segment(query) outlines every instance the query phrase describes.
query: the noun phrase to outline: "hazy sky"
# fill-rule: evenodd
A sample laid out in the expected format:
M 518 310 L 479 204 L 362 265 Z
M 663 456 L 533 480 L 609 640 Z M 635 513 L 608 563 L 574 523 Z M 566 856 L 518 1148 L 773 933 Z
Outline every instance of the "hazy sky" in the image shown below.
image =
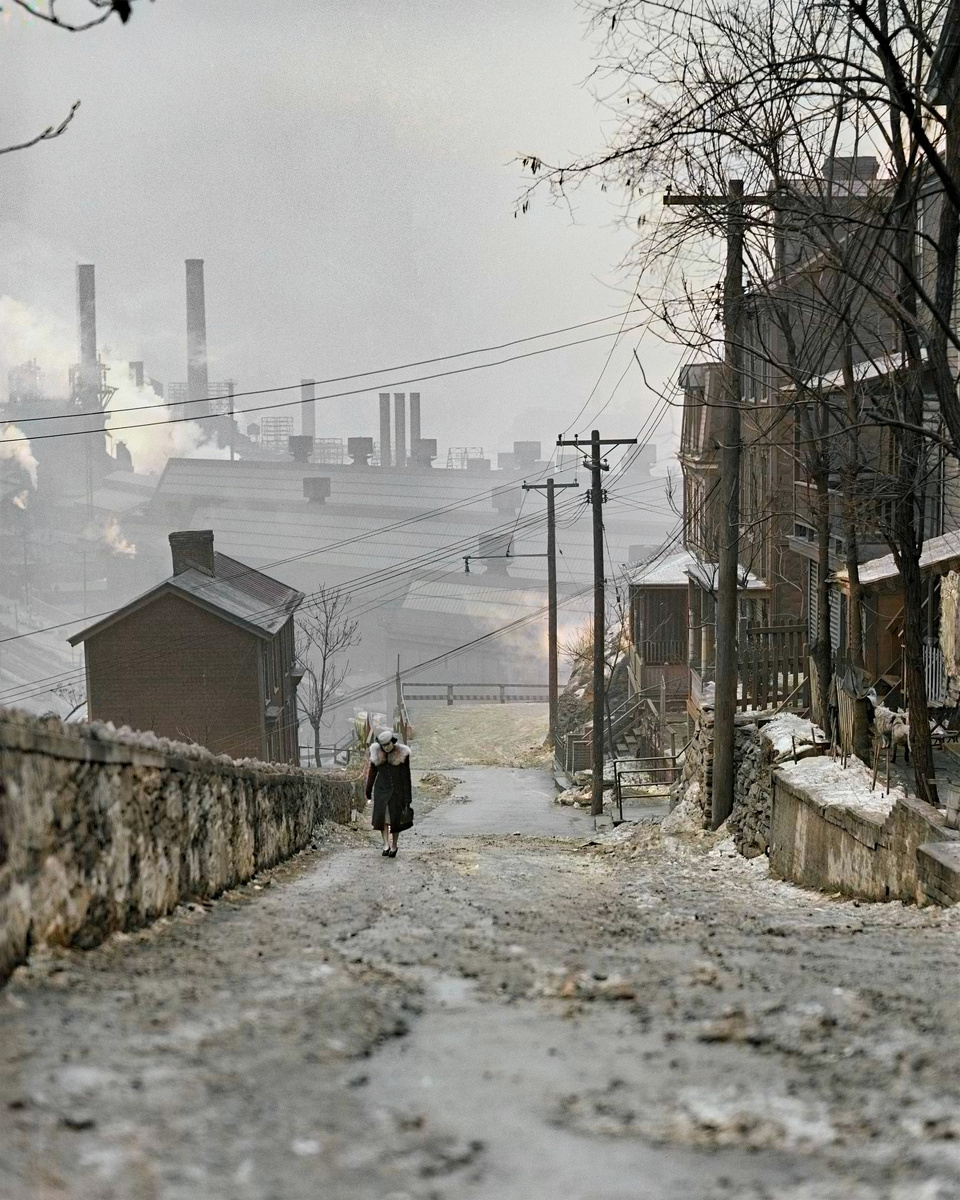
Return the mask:
M 164 381 L 185 378 L 184 258 L 205 259 L 211 379 L 234 377 L 240 389 L 345 374 L 504 341 L 622 310 L 627 279 L 617 268 L 630 243 L 614 200 L 591 189 L 574 197 L 575 217 L 540 200 L 526 216 L 513 218 L 521 177 L 512 157 L 524 150 L 553 158 L 595 148 L 604 136 L 604 116 L 584 85 L 595 45 L 575 0 L 498 0 L 482 5 L 455 0 L 158 1 L 137 3 L 132 21 L 73 36 L 6 11 L 0 16 L 4 71 L 0 83 L 2 141 L 17 140 L 56 120 L 80 97 L 81 111 L 64 137 L 31 151 L 1 157 L 0 292 L 67 330 L 75 324 L 74 264 L 89 260 L 97 266 L 99 342 L 116 357 L 146 360 L 148 374 Z M 610 343 L 598 344 L 423 385 L 424 435 L 493 452 L 522 437 L 549 440 L 572 420 L 600 374 Z M 636 432 L 654 402 L 634 368 L 600 419 L 608 433 Z M 318 435 L 377 434 L 374 395 L 328 404 L 320 415 Z M 638 336 L 619 347 L 579 428 L 608 399 Z M 655 379 L 669 373 L 675 356 L 647 334 L 639 350 Z M 660 428 L 665 451 L 673 421 Z

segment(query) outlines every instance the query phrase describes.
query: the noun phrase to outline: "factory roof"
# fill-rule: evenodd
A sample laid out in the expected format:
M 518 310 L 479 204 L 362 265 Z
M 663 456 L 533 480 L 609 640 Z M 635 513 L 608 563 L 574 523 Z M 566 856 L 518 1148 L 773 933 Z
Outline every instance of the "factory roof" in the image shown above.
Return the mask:
M 516 488 L 519 499 L 523 475 L 515 471 L 488 472 L 423 468 L 387 469 L 334 464 L 242 460 L 170 459 L 156 487 L 156 500 L 161 503 L 254 503 L 260 506 L 304 505 L 303 479 L 317 476 L 331 478 L 330 503 L 349 506 L 375 507 L 385 514 L 398 507 L 441 508 L 454 504 L 487 512 L 492 511 L 491 492 Z

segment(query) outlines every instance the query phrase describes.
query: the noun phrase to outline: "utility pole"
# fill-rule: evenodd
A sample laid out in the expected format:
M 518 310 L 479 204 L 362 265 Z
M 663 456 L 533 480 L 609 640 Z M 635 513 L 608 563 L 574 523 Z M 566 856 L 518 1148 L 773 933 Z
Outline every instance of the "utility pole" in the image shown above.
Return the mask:
M 603 501 L 602 473 L 610 467 L 601 457 L 601 448 L 605 446 L 632 445 L 639 441 L 636 437 L 628 439 L 601 439 L 598 430 L 592 430 L 590 443 L 583 443 L 577 438 L 565 440 L 560 435 L 557 440 L 557 447 L 571 446 L 581 450 L 589 449 L 590 458 L 584 458 L 584 464 L 591 472 L 591 493 L 594 563 L 593 700 L 592 765 L 592 789 L 591 812 L 595 818 L 603 814 L 604 723 L 605 703 L 605 602 L 602 505 Z
M 523 491 L 540 490 L 546 491 L 547 507 L 547 557 L 548 579 L 548 654 L 549 742 L 554 747 L 558 724 L 559 685 L 558 680 L 558 617 L 555 502 L 555 489 L 560 488 L 578 488 L 579 482 L 556 483 L 552 476 L 543 484 L 522 484 Z
M 665 196 L 663 204 L 694 207 L 722 206 L 726 208 L 726 264 L 723 293 L 724 361 L 724 410 L 721 425 L 720 478 L 723 518 L 720 538 L 715 626 L 715 694 L 711 812 L 713 829 L 718 827 L 730 814 L 733 808 L 735 723 L 738 676 L 740 493 L 742 375 L 741 371 L 744 214 L 746 204 L 770 205 L 769 196 L 745 196 L 742 181 L 730 179 L 726 196 Z

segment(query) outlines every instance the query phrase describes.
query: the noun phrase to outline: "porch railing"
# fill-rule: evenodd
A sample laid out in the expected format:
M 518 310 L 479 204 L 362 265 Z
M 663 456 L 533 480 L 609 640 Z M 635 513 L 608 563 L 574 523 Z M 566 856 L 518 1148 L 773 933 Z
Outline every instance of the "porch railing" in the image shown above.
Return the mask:
M 748 627 L 741 636 L 738 655 L 739 675 L 738 705 L 741 710 L 765 709 L 783 706 L 792 709 L 802 709 L 808 707 L 808 653 L 805 625 L 770 627 Z
M 943 653 L 939 645 L 935 643 L 926 643 L 923 648 L 924 673 L 928 704 L 935 706 L 943 705 L 947 698 L 947 680 Z
M 646 665 L 658 665 L 685 664 L 687 660 L 687 644 L 685 640 L 673 639 L 661 640 L 642 640 L 639 646 L 639 651 Z

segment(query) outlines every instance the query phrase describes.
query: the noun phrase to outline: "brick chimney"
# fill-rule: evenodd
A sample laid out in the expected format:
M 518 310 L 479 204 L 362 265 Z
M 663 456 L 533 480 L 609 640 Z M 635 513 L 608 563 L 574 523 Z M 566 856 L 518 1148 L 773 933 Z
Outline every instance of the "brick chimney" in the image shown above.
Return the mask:
M 178 531 L 169 533 L 169 542 L 171 547 L 174 577 L 189 569 L 196 569 L 211 576 L 215 575 L 214 554 L 214 534 L 212 530 Z

